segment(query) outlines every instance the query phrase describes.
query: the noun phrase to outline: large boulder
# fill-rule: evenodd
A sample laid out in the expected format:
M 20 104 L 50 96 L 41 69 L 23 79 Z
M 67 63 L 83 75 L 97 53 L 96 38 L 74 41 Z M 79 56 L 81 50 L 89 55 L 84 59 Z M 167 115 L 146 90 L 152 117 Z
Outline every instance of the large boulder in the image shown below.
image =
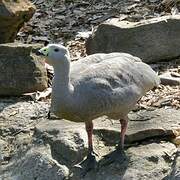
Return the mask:
M 20 95 L 24 93 L 39 91 L 43 91 L 47 86 L 47 72 L 45 68 L 43 60 L 35 54 L 37 50 L 42 46 L 40 45 L 29 45 L 14 43 L 10 43 L 8 44 L 0 44 L 0 95 Z
M 180 56 L 179 43 L 180 45 L 180 15 L 173 16 L 167 16 L 145 20 L 138 22 L 119 21 L 118 17 L 101 24 L 94 32 L 91 37 L 87 40 L 86 45 L 87 53 L 90 54 L 102 52 L 106 53 L 113 52 L 125 52 L 140 57 L 143 61 L 148 63 L 163 60 L 168 60 Z
M 23 26 L 24 22 L 26 22 L 32 17 L 35 12 L 35 6 L 27 0 L 13 1 L 15 0 L 0 0 L 0 39 L 0 43 L 13 42 L 19 29 Z

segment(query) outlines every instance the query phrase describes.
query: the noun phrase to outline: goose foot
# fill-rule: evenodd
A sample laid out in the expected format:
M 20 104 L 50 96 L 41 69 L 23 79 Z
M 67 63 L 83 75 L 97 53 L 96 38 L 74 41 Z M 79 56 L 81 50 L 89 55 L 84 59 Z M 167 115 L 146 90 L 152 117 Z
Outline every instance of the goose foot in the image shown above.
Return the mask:
M 82 177 L 86 176 L 87 173 L 92 170 L 97 170 L 98 168 L 98 164 L 96 158 L 96 156 L 94 152 L 90 152 L 92 153 L 89 153 L 86 159 L 82 161 L 78 164 L 77 164 L 73 167 L 78 168 L 82 169 L 81 170 L 81 175 Z
M 100 166 L 105 166 L 111 164 L 115 162 L 120 164 L 127 160 L 127 157 L 123 149 L 121 148 L 117 148 L 117 149 L 109 154 L 104 156 L 104 157 L 101 161 Z

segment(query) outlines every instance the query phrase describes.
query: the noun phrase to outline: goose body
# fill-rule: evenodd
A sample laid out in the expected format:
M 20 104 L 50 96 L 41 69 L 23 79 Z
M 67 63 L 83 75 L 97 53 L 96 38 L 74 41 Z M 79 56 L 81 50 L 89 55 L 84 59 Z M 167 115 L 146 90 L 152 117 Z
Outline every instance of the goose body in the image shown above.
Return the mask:
M 124 53 L 111 53 L 109 54 L 96 54 L 83 58 L 78 61 L 72 62 L 70 69 L 70 84 L 73 90 L 70 99 L 62 100 L 66 96 L 62 97 L 59 96 L 61 86 L 56 86 L 61 79 L 54 79 L 52 95 L 51 111 L 58 116 L 72 121 L 81 122 L 88 121 L 94 119 L 103 115 L 107 115 L 111 118 L 116 119 L 122 118 L 127 115 L 128 112 L 132 110 L 134 106 L 141 97 L 148 91 L 159 84 L 159 79 L 155 72 L 148 65 L 144 63 L 138 58 L 128 54 Z
M 81 59 L 75 62 L 70 62 L 69 52 L 63 45 L 51 44 L 39 50 L 46 58 L 48 63 L 53 66 L 55 75 L 53 81 L 51 107 L 51 112 L 63 119 L 63 118 L 71 121 L 80 122 L 85 122 L 85 125 L 88 137 L 88 155 L 86 161 L 85 159 L 86 165 L 85 170 L 89 170 L 95 166 L 95 155 L 93 151 L 92 135 L 93 131 L 93 120 L 100 116 L 105 115 L 113 119 L 119 119 L 121 124 L 120 142 L 117 149 L 112 157 L 113 160 L 121 159 L 123 153 L 125 132 L 126 132 L 128 120 L 127 114 L 131 111 L 139 99 L 149 90 L 159 85 L 160 80 L 156 73 L 152 70 L 150 66 L 144 63 L 138 58 L 126 53 L 94 54 Z

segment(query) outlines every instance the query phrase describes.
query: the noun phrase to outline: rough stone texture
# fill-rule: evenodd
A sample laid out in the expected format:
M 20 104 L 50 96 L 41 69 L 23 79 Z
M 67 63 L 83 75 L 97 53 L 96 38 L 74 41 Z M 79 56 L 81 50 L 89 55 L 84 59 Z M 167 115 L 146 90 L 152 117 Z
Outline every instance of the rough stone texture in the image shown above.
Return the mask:
M 172 142 L 178 146 L 180 146 L 180 136 L 177 137 L 172 140 Z
M 116 180 L 147 180 L 151 179 L 154 180 L 158 180 L 163 179 L 163 178 L 168 176 L 171 172 L 171 165 L 177 160 L 175 156 L 177 152 L 176 148 L 173 144 L 164 142 L 159 144 L 155 143 L 150 143 L 134 147 L 130 147 L 126 152 L 128 159 L 121 164 L 116 163 L 106 166 L 100 168 L 99 172 L 96 173 L 92 172 L 88 173 L 84 179 L 85 180 L 89 180 L 93 179 L 100 180 L 107 180 L 111 179 Z M 78 180 L 78 176 L 73 178 L 71 179 L 73 180 Z
M 0 140 L 0 165 L 2 160 L 3 162 L 5 154 L 4 152 L 8 143 L 1 139 Z
M 180 42 L 180 15 L 173 16 L 166 16 L 152 19 L 144 21 L 136 22 L 121 21 L 117 18 L 112 19 L 106 22 L 101 24 L 89 39 L 87 40 L 86 45 L 87 53 L 90 54 L 102 52 L 106 53 L 113 52 L 125 52 L 140 57 L 143 61 L 148 63 L 157 61 L 162 60 L 166 60 L 174 58 L 180 56 L 179 46 Z
M 87 137 L 84 126 L 84 123 L 74 123 L 69 121 L 63 120 L 54 120 L 52 121 L 44 121 L 38 124 L 36 128 L 36 135 L 40 138 L 44 138 L 45 142 L 50 143 L 57 160 L 58 159 L 62 159 L 62 156 L 67 161 L 73 163 L 77 162 L 82 159 L 86 152 L 87 142 Z M 129 117 L 130 117 L 128 128 L 126 135 L 125 141 L 127 146 L 133 143 L 141 141 L 145 141 L 149 139 L 162 138 L 168 140 L 175 140 L 174 138 L 179 136 L 180 126 L 179 111 L 174 109 L 157 109 L 153 111 L 147 111 L 143 110 L 137 113 L 130 113 Z M 99 137 L 107 146 L 115 146 L 119 142 L 120 124 L 118 121 L 108 120 L 104 117 L 94 120 L 94 133 L 95 137 Z M 107 148 L 102 144 L 101 144 L 103 148 Z M 98 148 L 94 148 L 98 150 L 99 152 Z
M 162 108 L 158 109 L 153 110 L 155 111 L 150 111 L 142 110 L 137 113 L 131 112 L 129 115 L 129 120 L 128 129 L 126 135 L 126 142 L 131 143 L 145 140 L 149 138 L 159 137 L 170 138 L 178 137 L 180 132 L 180 125 L 179 110 L 173 109 L 171 108 L 167 109 Z M 36 129 L 37 133 L 44 134 L 48 137 L 47 133 L 52 134 L 64 133 L 64 131 L 69 132 L 74 132 L 74 130 L 78 130 L 84 134 L 80 134 L 86 137 L 84 123 L 76 123 L 64 120 L 55 120 L 51 121 L 44 121 L 37 126 Z M 106 119 L 106 117 L 100 117 L 94 121 L 94 134 L 100 136 L 103 140 L 113 144 L 118 143 L 119 139 L 120 125 L 119 121 Z
M 40 45 L 30 45 L 14 43 L 9 43 L 11 44 L 0 44 L 0 95 L 20 95 L 23 93 L 38 91 L 41 91 L 47 88 L 47 72 L 45 68 L 43 60 L 39 57 L 35 55 L 36 51 L 40 48 Z
M 161 81 L 161 84 L 166 85 L 175 86 L 180 85 L 180 77 L 174 77 L 170 74 L 172 73 L 166 72 L 168 73 L 165 73 L 159 76 Z
M 0 142 L 0 147 L 5 147 L 2 155 L 8 158 L 0 166 L 0 179 L 8 179 L 29 180 L 36 179 L 41 180 L 52 179 L 52 177 L 56 180 L 66 179 L 73 180 L 81 180 L 80 175 L 81 170 L 72 166 L 86 156 L 87 148 L 87 136 L 85 130 L 84 123 L 75 123 L 63 120 L 46 120 L 49 102 L 35 102 L 17 97 L 18 98 L 0 98 L 0 138 L 3 138 Z M 105 166 L 103 156 L 109 154 L 114 150 L 115 146 L 119 139 L 119 133 L 120 125 L 118 121 L 106 120 L 102 117 L 94 121 L 95 126 L 95 130 L 93 139 L 95 152 L 98 154 L 99 172 L 92 171 L 87 174 L 84 179 L 89 180 L 95 179 L 98 180 L 107 180 L 111 179 L 116 180 L 150 180 L 148 179 L 157 180 L 161 179 L 166 180 L 173 178 L 173 180 L 179 180 L 180 170 L 179 152 L 173 143 L 167 142 L 174 133 L 177 137 L 180 135 L 179 120 L 179 110 L 161 108 L 154 111 L 147 111 L 143 110 L 135 113 L 130 113 L 130 117 L 129 126 L 126 139 L 130 138 L 126 143 L 128 147 L 124 148 L 128 159 L 121 164 L 115 163 Z M 167 138 L 163 139 L 166 134 Z M 173 128 L 177 130 L 172 131 Z M 35 124 L 36 128 L 34 129 Z
M 180 178 L 180 147 L 175 154 L 173 162 L 171 164 L 171 169 L 169 173 L 163 180 L 179 180 Z
M 159 137 L 168 139 L 172 137 L 179 136 L 177 132 L 180 132 L 180 125 L 179 110 L 176 110 L 171 108 L 167 109 L 161 108 L 162 109 L 157 109 L 153 111 L 150 111 L 142 110 L 137 113 L 132 113 L 132 111 L 129 115 L 130 121 L 129 119 L 128 129 L 126 134 L 126 138 L 125 140 L 127 144 L 148 139 L 149 138 Z M 95 132 L 93 133 L 100 135 L 106 142 L 114 144 L 119 142 L 120 123 L 117 121 L 108 121 L 102 118 L 96 121 L 95 122 L 95 128 L 94 126 Z
M 78 124 L 76 123 L 72 123 L 65 120 L 59 120 L 55 121 L 43 121 L 36 126 L 36 136 L 43 138 L 45 142 L 50 144 L 52 152 L 52 156 L 59 161 L 63 163 L 74 164 L 75 164 L 83 159 L 86 154 L 87 150 L 87 136 L 85 130 L 84 124 L 82 123 Z
M 27 0 L 16 0 L 18 1 L 10 0 L 1 0 L 0 3 L 0 43 L 2 43 L 13 42 L 19 29 L 23 26 L 24 22 L 26 22 L 32 17 L 35 12 L 35 7 L 32 3 Z
M 16 157 L 14 160 L 12 160 L 7 169 L 13 167 L 13 171 L 10 174 L 4 173 L 4 175 L 0 176 L 0 178 L 6 178 L 22 180 L 32 180 L 36 179 L 41 180 L 51 180 L 49 179 L 58 180 L 65 180 L 69 175 L 69 169 L 64 165 L 59 164 L 56 160 L 53 159 L 51 155 L 50 148 L 47 146 L 39 146 L 41 147 L 36 147 L 32 148 L 21 156 L 21 158 Z
M 39 121 L 45 118 L 46 118 L 48 110 L 49 110 L 49 104 L 46 102 L 38 102 L 34 103 L 33 101 L 23 99 L 22 97 L 12 97 L 10 98 L 6 97 L 2 98 L 1 96 L 0 101 L 0 136 L 7 137 L 12 136 L 16 136 L 13 134 L 18 134 L 18 132 L 25 132 L 36 125 Z

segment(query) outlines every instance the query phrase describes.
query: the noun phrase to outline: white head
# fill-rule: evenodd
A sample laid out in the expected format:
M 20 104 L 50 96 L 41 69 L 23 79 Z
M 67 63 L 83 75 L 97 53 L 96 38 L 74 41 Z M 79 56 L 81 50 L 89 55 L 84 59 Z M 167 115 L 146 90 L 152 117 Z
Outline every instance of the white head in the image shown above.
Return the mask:
M 62 64 L 67 63 L 67 62 L 69 59 L 69 52 L 67 48 L 62 45 L 58 44 L 51 44 L 47 45 L 47 46 L 40 49 L 39 52 L 41 55 L 45 56 L 46 60 L 47 63 L 53 66 L 56 66 L 58 64 Z

